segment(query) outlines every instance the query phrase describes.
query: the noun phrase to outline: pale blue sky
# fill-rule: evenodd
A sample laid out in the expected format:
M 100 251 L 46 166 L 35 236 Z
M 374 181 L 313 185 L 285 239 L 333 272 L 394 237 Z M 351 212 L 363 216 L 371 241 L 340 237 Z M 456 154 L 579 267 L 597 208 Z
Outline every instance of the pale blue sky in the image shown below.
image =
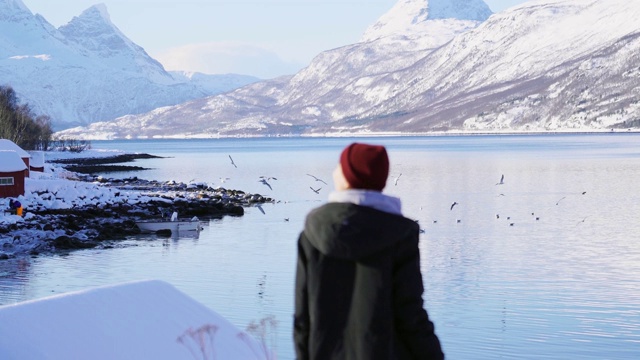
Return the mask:
M 115 25 L 134 42 L 142 47 L 169 70 L 183 70 L 217 74 L 228 73 L 238 73 L 267 78 L 294 73 L 309 63 L 313 57 L 322 51 L 357 42 L 366 28 L 392 7 L 398 0 L 263 0 L 259 1 L 225 0 L 21 0 L 34 13 L 39 13 L 56 27 L 65 24 L 91 6 L 100 3 L 105 4 Z M 524 2 L 525 0 L 484 0 L 494 13 Z

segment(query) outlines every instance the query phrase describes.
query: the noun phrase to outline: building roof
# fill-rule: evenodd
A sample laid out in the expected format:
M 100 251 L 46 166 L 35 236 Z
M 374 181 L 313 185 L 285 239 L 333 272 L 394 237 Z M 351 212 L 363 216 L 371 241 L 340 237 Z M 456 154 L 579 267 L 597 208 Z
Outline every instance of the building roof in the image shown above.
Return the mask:
M 16 144 L 10 140 L 6 139 L 0 139 L 0 151 L 6 150 L 11 151 L 15 151 L 22 158 L 30 158 L 30 154 L 21 148 Z
M 30 166 L 33 167 L 44 167 L 45 163 L 44 156 L 44 152 L 42 151 L 30 151 L 29 154 L 31 155 Z
M 0 150 L 0 172 L 16 172 L 28 169 L 25 163 L 16 151 Z

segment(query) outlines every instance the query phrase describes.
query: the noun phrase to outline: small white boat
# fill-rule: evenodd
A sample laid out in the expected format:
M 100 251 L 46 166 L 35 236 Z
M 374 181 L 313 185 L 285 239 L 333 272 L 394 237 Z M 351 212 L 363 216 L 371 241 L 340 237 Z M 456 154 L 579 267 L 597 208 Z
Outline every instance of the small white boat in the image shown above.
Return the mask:
M 142 232 L 156 232 L 162 230 L 170 230 L 172 234 L 176 234 L 187 231 L 201 231 L 201 224 L 198 218 L 194 217 L 190 219 L 178 219 L 176 211 L 174 212 L 171 219 L 149 220 L 144 220 L 136 221 L 136 224 Z

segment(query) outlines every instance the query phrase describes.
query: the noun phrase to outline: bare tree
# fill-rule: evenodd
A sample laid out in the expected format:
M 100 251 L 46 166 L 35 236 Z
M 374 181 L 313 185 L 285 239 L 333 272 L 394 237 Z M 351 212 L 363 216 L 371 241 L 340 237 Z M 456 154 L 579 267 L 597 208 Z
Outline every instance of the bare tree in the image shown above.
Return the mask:
M 46 115 L 42 115 L 35 118 L 33 112 L 28 104 L 19 105 L 17 95 L 11 86 L 0 86 L 0 138 L 9 139 L 21 147 L 27 150 L 48 150 L 53 134 L 50 117 Z

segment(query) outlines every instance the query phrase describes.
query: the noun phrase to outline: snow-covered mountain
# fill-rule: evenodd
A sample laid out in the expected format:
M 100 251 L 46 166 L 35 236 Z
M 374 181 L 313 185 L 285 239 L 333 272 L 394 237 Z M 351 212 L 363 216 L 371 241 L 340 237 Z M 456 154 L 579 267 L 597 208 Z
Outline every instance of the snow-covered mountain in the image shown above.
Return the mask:
M 11 85 L 20 97 L 21 102 L 30 104 L 36 114 L 47 114 L 51 117 L 56 128 L 90 124 L 96 121 L 113 119 L 121 115 L 141 113 L 163 106 L 178 104 L 190 100 L 234 89 L 259 80 L 253 77 L 233 75 L 187 75 L 166 72 L 161 64 L 152 58 L 140 47 L 127 38 L 111 21 L 105 5 L 96 5 L 88 9 L 57 30 L 40 15 L 33 15 L 21 0 L 0 0 L 0 85 Z
M 153 136 L 210 137 L 232 135 L 317 134 L 391 132 L 420 133 L 439 131 L 590 131 L 637 125 L 640 121 L 640 21 L 640 1 L 616 0 L 544 0 L 532 1 L 491 16 L 483 1 L 431 0 L 400 0 L 392 9 L 366 31 L 361 42 L 322 53 L 306 68 L 294 76 L 252 84 L 231 92 L 160 109 L 141 115 L 121 117 L 112 122 L 97 123 L 88 128 L 68 130 L 67 136 L 82 136 L 91 133 L 95 138 L 149 137 Z

